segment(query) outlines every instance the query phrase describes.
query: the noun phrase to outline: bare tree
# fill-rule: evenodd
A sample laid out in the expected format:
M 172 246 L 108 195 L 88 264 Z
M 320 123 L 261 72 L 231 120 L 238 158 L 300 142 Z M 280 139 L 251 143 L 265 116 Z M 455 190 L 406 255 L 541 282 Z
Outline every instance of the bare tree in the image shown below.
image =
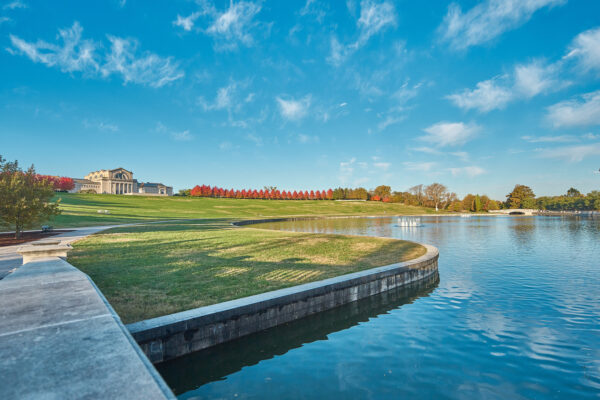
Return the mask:
M 439 210 L 438 206 L 443 200 L 447 192 L 447 187 L 439 183 L 433 183 L 425 188 L 425 194 L 429 200 L 433 202 L 435 206 L 436 211 Z
M 418 205 L 423 205 L 423 196 L 424 198 L 423 190 L 423 186 L 424 185 L 420 184 L 409 188 L 409 192 L 413 194 L 416 198 L 418 203 Z

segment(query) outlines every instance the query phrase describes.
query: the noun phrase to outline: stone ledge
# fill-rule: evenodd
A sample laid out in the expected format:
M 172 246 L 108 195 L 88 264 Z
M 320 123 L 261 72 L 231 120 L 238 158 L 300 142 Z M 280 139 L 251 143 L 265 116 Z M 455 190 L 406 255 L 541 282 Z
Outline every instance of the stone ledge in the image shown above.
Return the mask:
M 58 257 L 64 260 L 67 258 L 67 254 L 73 247 L 69 244 L 53 244 L 39 243 L 20 247 L 16 250 L 18 254 L 22 255 L 23 259 L 23 264 L 25 264 L 35 260 L 52 257 Z

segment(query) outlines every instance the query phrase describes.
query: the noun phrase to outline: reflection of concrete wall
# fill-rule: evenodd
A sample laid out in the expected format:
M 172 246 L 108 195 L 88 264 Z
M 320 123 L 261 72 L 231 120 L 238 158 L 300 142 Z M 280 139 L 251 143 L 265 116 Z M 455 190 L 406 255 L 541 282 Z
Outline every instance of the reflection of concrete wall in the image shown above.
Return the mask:
M 426 245 L 427 253 L 417 259 L 310 283 L 283 289 L 148 320 L 128 325 L 129 330 L 151 361 L 155 363 L 174 358 L 203 349 L 310 315 L 428 278 L 437 273 L 438 249 Z
M 243 368 L 286 353 L 292 349 L 301 347 L 307 343 L 322 340 L 332 333 L 341 331 L 412 302 L 417 298 L 427 296 L 437 287 L 439 280 L 437 273 L 427 279 L 390 290 L 386 292 L 357 301 L 286 324 L 277 327 L 265 334 L 247 336 L 207 350 L 188 355 L 184 358 L 164 364 L 158 364 L 157 369 L 173 391 L 177 394 L 184 393 L 207 383 L 224 379 L 231 374 L 237 372 Z

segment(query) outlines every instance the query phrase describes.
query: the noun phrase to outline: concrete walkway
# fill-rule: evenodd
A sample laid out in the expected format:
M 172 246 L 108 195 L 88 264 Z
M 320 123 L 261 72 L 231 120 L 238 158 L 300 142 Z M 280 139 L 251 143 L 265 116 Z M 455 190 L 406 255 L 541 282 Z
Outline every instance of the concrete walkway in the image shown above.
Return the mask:
M 0 248 L 0 267 L 4 277 L 0 283 L 0 399 L 97 399 L 175 399 L 174 395 L 141 350 L 110 305 L 90 278 L 69 263 L 57 257 L 47 257 L 21 265 L 22 259 L 16 252 L 21 245 Z M 81 228 L 50 238 L 60 239 L 62 244 L 70 243 L 92 234 L 115 226 Z

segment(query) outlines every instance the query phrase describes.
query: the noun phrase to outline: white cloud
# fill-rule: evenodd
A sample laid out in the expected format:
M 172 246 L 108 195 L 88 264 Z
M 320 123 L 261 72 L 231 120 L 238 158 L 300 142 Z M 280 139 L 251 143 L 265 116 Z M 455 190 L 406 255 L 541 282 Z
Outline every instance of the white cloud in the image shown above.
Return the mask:
M 559 64 L 554 64 L 546 65 L 538 61 L 529 64 L 519 65 L 515 67 L 514 77 L 515 81 L 515 90 L 527 98 L 533 97 L 539 94 L 560 89 L 568 85 L 568 83 L 559 81 L 558 76 Z
M 386 171 L 391 167 L 391 163 L 387 162 L 377 162 L 373 163 L 373 165 L 374 167 L 380 169 L 384 171 Z
M 592 140 L 600 139 L 600 134 L 594 134 L 590 132 L 583 135 L 581 136 L 585 139 Z
M 159 121 L 156 125 L 154 131 L 161 134 L 167 134 L 173 139 L 177 141 L 189 141 L 193 139 L 193 135 L 191 134 L 189 130 L 179 131 L 174 131 L 169 128 Z
M 600 156 L 600 143 L 593 143 L 595 144 L 580 145 L 560 147 L 559 148 L 545 149 L 540 150 L 540 156 L 544 158 L 561 159 L 570 162 L 579 162 L 588 157 L 596 157 Z
M 34 62 L 44 64 L 50 67 L 57 67 L 63 72 L 81 72 L 84 76 L 95 77 L 99 75 L 103 77 L 119 74 L 125 83 L 131 82 L 154 87 L 161 87 L 172 81 L 182 78 L 184 74 L 170 57 L 164 58 L 149 52 L 137 54 L 138 43 L 133 39 L 124 39 L 108 35 L 111 44 L 109 53 L 103 54 L 98 53 L 102 46 L 90 40 L 81 39 L 83 30 L 79 23 L 75 22 L 71 28 L 59 30 L 58 36 L 62 42 L 61 44 L 53 44 L 40 40 L 34 43 L 26 41 L 14 35 L 9 35 L 13 47 L 8 49 L 11 54 L 21 54 L 26 56 Z
M 308 95 L 303 98 L 299 100 L 292 99 L 286 100 L 280 97 L 277 97 L 276 100 L 278 104 L 281 116 L 286 119 L 291 120 L 299 120 L 305 117 L 310 107 L 311 101 L 311 97 L 312 96 Z
M 476 166 L 467 166 L 465 167 L 449 168 L 449 170 L 453 176 L 466 175 L 470 177 L 475 177 L 483 174 L 486 172 L 483 168 Z
M 554 127 L 572 127 L 579 126 L 600 125 L 600 90 L 591 93 L 583 94 L 580 99 L 574 99 L 563 101 L 549 107 L 547 117 Z
M 339 42 L 335 36 L 332 36 L 330 43 L 330 54 L 326 61 L 334 65 L 338 66 L 344 62 L 350 55 L 368 42 L 370 38 L 388 27 L 396 26 L 396 10 L 392 3 L 387 1 L 379 2 L 372 0 L 362 0 L 360 6 L 361 8 L 360 15 L 357 21 L 358 37 L 356 41 L 346 45 Z
M 94 128 L 92 129 L 97 129 L 101 131 L 106 131 L 117 132 L 119 129 L 117 125 L 110 123 L 101 121 L 97 121 L 95 120 L 91 121 L 85 118 L 82 122 L 84 127 L 87 129 Z
M 482 112 L 487 112 L 496 109 L 503 109 L 512 97 L 512 92 L 507 88 L 497 84 L 499 78 L 495 78 L 486 81 L 478 82 L 474 90 L 465 89 L 459 93 L 453 94 L 446 97 L 457 106 L 464 109 L 476 109 Z
M 413 171 L 421 171 L 428 172 L 432 170 L 437 166 L 437 162 L 403 162 L 405 169 Z
M 0 25 L 5 22 L 7 22 L 11 20 L 10 18 L 2 16 L 0 16 Z
M 172 132 L 171 135 L 172 136 L 174 140 L 181 141 L 189 141 L 193 139 L 193 136 L 191 135 L 189 130 L 183 130 L 185 131 L 177 132 Z
M 111 43 L 111 51 L 106 57 L 106 62 L 101 68 L 102 75 L 105 76 L 116 74 L 120 75 L 125 83 L 131 82 L 158 88 L 183 77 L 184 73 L 179 70 L 177 63 L 173 62 L 171 57 L 164 58 L 149 52 L 145 52 L 139 56 L 137 53 L 138 42 L 133 39 L 125 39 L 108 35 L 108 38 Z
M 2 9 L 7 10 L 12 10 L 22 8 L 28 8 L 28 5 L 25 3 L 19 0 L 18 0 L 5 4 L 2 8 Z
M 576 137 L 569 135 L 562 135 L 558 136 L 523 136 L 520 138 L 530 143 L 560 143 L 577 141 L 578 139 Z
M 379 123 L 377 127 L 379 131 L 383 131 L 384 130 L 388 127 L 396 124 L 403 121 L 406 117 L 405 115 L 388 115 L 384 120 Z
M 191 31 L 194 26 L 194 24 L 196 20 L 201 14 L 200 12 L 195 12 L 186 17 L 183 17 L 178 14 L 176 20 L 172 22 L 174 26 L 178 26 L 185 30 L 186 31 Z
M 299 13 L 301 16 L 312 15 L 314 16 L 317 22 L 321 23 L 326 15 L 326 13 L 321 4 L 314 0 L 307 0 L 304 6 Z
M 254 41 L 250 31 L 256 24 L 253 19 L 261 10 L 261 5 L 251 2 L 242 1 L 237 3 L 231 2 L 229 8 L 223 12 L 219 12 L 211 8 L 205 9 L 204 13 L 208 13 L 212 15 L 213 21 L 211 25 L 206 29 L 206 33 L 214 37 L 221 42 L 222 49 L 233 49 L 237 47 L 237 41 L 247 46 L 251 46 Z
M 424 129 L 427 134 L 419 138 L 422 140 L 433 144 L 438 147 L 462 145 L 475 137 L 480 130 L 480 126 L 473 124 L 466 124 L 462 122 L 440 122 Z
M 95 53 L 97 46 L 92 40 L 83 40 L 81 36 L 83 30 L 79 23 L 75 22 L 71 28 L 60 29 L 58 36 L 62 40 L 62 45 L 57 45 L 39 40 L 34 43 L 25 41 L 14 35 L 9 35 L 13 48 L 10 49 L 13 54 L 23 54 L 30 58 L 33 62 L 45 64 L 50 67 L 57 66 L 62 72 L 73 72 L 96 73 L 99 68 L 99 58 Z
M 581 33 L 575 38 L 571 44 L 569 53 L 564 58 L 572 58 L 576 59 L 581 69 L 585 71 L 593 70 L 600 71 L 600 28 L 595 28 Z
M 476 5 L 464 14 L 459 5 L 453 2 L 449 7 L 448 12 L 439 28 L 443 40 L 449 42 L 454 49 L 466 49 L 475 45 L 481 45 L 494 39 L 509 30 L 515 29 L 528 21 L 535 12 L 543 8 L 548 8 L 564 4 L 567 0 L 486 0 Z
M 361 10 L 360 17 L 357 22 L 360 33 L 356 45 L 359 47 L 365 44 L 369 39 L 371 37 L 389 26 L 396 26 L 396 12 L 394 6 L 391 2 L 376 2 L 372 0 L 363 0 L 361 3 Z
M 481 112 L 487 112 L 497 109 L 502 109 L 510 102 L 524 98 L 531 98 L 542 93 L 559 90 L 567 86 L 569 82 L 559 80 L 558 75 L 561 66 L 560 62 L 552 64 L 546 64 L 539 60 L 515 66 L 513 73 L 477 83 L 475 89 L 465 89 L 457 93 L 445 97 L 450 100 L 457 106 L 463 109 L 476 109 Z

